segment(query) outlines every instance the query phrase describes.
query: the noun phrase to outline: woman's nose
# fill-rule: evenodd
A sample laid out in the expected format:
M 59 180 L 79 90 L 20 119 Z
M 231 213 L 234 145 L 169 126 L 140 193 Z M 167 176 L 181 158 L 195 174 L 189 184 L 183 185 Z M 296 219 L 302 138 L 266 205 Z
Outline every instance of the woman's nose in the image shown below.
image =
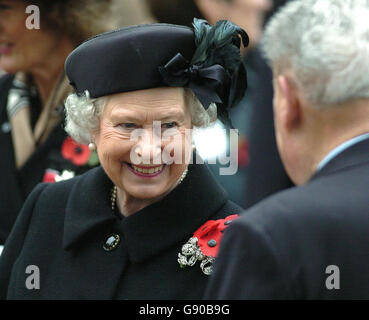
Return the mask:
M 153 133 L 153 131 L 149 131 L 151 132 L 146 132 L 145 134 L 136 145 L 135 147 L 135 151 L 138 156 L 144 160 L 142 161 L 149 162 L 145 164 L 153 164 L 155 159 L 156 160 L 155 162 L 160 161 L 161 164 L 161 160 L 162 144 L 161 137 Z

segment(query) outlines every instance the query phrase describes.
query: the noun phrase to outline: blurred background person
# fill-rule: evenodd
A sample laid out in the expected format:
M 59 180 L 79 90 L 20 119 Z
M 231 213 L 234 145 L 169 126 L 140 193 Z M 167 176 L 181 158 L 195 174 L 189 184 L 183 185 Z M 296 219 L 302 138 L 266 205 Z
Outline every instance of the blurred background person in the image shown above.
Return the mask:
M 141 6 L 137 7 L 134 1 L 127 1 L 112 0 L 108 1 L 90 0 L 79 1 L 13 0 L 0 0 L 0 68 L 9 73 L 0 79 L 0 154 L 0 168 L 3 176 L 0 182 L 0 245 L 4 243 L 24 201 L 35 185 L 40 182 L 53 182 L 73 177 L 98 163 L 97 156 L 84 146 L 67 137 L 63 129 L 64 101 L 72 89 L 64 73 L 64 63 L 68 54 L 84 40 L 96 34 L 121 26 L 146 21 L 147 17 Z M 32 12 L 35 29 L 26 23 L 31 14 L 26 12 Z M 30 5 L 37 6 L 40 12 L 27 10 Z
M 229 17 L 231 21 L 248 31 L 251 47 L 255 47 L 261 36 L 263 26 L 266 14 L 273 6 L 273 0 L 188 0 L 146 0 L 149 8 L 154 17 L 160 22 L 192 26 L 193 17 L 205 19 L 210 23 L 214 24 L 218 21 Z
M 259 41 L 262 34 L 265 18 L 280 6 L 285 0 L 274 1 L 270 0 L 146 0 L 153 16 L 160 22 L 191 25 L 193 17 L 206 19 L 212 24 L 221 19 L 227 19 L 244 28 L 250 37 L 250 46 L 243 51 L 244 61 L 247 67 L 248 89 L 242 101 L 230 111 L 233 127 L 239 130 L 238 157 L 238 172 L 233 175 L 220 175 L 218 169 L 222 166 L 218 163 L 209 165 L 210 169 L 228 192 L 231 199 L 245 208 L 276 191 L 292 185 L 284 170 L 277 151 L 274 133 L 272 104 L 273 94 L 271 71 L 262 57 L 257 47 Z M 218 155 L 224 152 L 229 153 L 228 137 L 224 132 L 225 127 L 218 121 L 213 128 L 199 131 L 195 137 L 196 147 L 200 155 L 211 163 Z M 260 120 L 264 118 L 264 123 Z
M 245 194 L 246 194 L 244 207 L 248 208 L 253 205 L 276 192 L 286 189 L 294 185 L 288 176 L 281 161 L 277 148 L 274 126 L 272 96 L 273 98 L 272 72 L 265 61 L 261 56 L 258 48 L 256 55 L 259 59 L 259 69 L 263 71 L 260 76 L 257 75 L 258 82 L 255 89 L 257 92 L 254 97 L 254 102 L 251 106 L 252 111 L 250 112 L 248 136 L 248 151 L 249 161 L 247 169 L 247 174 Z M 273 0 L 274 4 L 273 10 L 269 11 L 267 15 L 267 20 L 271 17 L 286 3 L 294 0 Z

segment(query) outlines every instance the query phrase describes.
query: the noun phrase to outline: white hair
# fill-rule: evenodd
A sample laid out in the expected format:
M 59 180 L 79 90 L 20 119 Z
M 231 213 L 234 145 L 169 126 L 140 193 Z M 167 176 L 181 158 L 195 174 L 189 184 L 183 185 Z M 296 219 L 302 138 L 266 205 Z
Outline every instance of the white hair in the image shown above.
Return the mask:
M 327 106 L 342 103 L 354 99 L 369 98 L 369 0 L 294 0 L 279 10 L 267 25 L 261 44 L 264 53 L 275 73 L 280 74 L 284 71 L 290 70 L 295 77 L 296 84 L 303 96 L 317 108 L 323 108 Z
M 79 143 L 87 144 L 91 142 L 91 132 L 98 130 L 99 126 L 99 118 L 103 111 L 108 97 L 90 98 L 88 91 L 86 91 L 83 95 L 71 94 L 67 97 L 65 104 L 66 120 L 66 125 L 65 129 L 68 134 Z M 205 110 L 200 102 L 190 89 L 185 89 L 185 103 L 189 110 L 191 115 L 192 125 L 195 127 L 208 127 L 216 121 L 217 117 L 217 107 L 215 103 L 210 104 L 209 108 Z

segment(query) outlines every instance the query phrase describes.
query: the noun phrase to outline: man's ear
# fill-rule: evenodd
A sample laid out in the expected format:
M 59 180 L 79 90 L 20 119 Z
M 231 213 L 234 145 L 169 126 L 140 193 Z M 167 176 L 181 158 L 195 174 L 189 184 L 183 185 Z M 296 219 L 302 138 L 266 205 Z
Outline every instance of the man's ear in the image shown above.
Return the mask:
M 283 109 L 277 112 L 281 112 L 282 118 L 283 123 L 286 129 L 290 131 L 298 128 L 301 126 L 303 113 L 301 99 L 296 84 L 288 76 L 284 75 L 280 75 L 277 79 L 277 83 L 280 95 L 282 95 L 284 102 L 281 107 Z

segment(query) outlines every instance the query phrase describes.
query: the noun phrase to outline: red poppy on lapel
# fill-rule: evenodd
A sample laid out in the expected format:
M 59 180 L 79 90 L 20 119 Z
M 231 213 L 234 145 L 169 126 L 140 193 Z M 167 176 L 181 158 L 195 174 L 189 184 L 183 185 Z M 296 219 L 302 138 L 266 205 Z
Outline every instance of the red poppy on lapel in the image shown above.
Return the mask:
M 64 140 L 61 150 L 62 155 L 65 159 L 69 160 L 74 164 L 78 166 L 81 166 L 87 163 L 91 153 L 87 145 L 80 144 L 75 141 L 72 138 L 68 137 Z
M 180 253 L 178 253 L 178 262 L 182 268 L 186 266 L 193 266 L 197 261 L 201 261 L 200 267 L 204 274 L 209 275 L 212 273 L 212 263 L 214 262 L 218 252 L 221 239 L 224 231 L 230 223 L 239 216 L 235 214 L 222 219 L 214 220 L 210 220 L 205 223 L 198 229 L 194 232 L 193 237 L 190 238 L 187 243 L 183 245 Z
M 218 252 L 220 243 L 224 230 L 232 221 L 239 216 L 236 214 L 227 217 L 224 219 L 213 220 L 209 220 L 196 231 L 195 231 L 194 235 L 198 240 L 198 245 L 202 253 L 206 256 L 216 257 Z

